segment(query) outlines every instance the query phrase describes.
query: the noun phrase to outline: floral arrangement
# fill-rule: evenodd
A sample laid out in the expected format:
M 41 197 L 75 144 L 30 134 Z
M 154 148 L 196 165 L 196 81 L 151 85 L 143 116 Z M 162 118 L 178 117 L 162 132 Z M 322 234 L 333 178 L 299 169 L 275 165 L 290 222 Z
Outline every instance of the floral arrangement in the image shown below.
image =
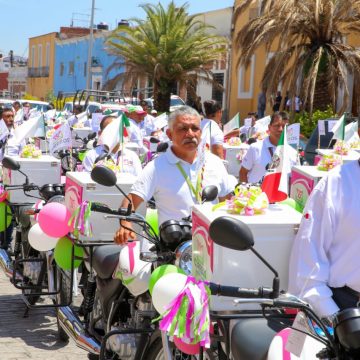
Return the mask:
M 334 153 L 340 155 L 347 155 L 350 149 L 350 146 L 348 144 L 341 140 L 339 140 L 335 143 L 334 148 Z
M 250 216 L 258 214 L 262 214 L 268 208 L 269 204 L 267 195 L 263 192 L 259 186 L 248 185 L 244 184 L 240 184 L 240 185 L 236 187 L 234 191 L 235 195 L 230 199 L 218 204 L 213 207 L 213 211 L 220 207 L 226 206 L 229 213 Z
M 110 169 L 115 173 L 120 172 L 120 166 L 116 164 L 115 163 L 112 159 L 105 159 L 107 160 L 102 160 L 93 165 L 95 166 L 93 167 L 98 166 L 104 166 Z
M 351 149 L 359 149 L 360 147 L 360 139 L 358 140 L 356 140 L 350 143 L 349 145 Z
M 84 128 L 84 123 L 82 122 L 78 122 L 74 124 L 73 127 L 74 128 L 76 129 L 77 127 L 77 129 Z
M 236 159 L 237 159 L 239 163 L 241 163 L 243 159 L 247 152 L 249 145 L 245 144 L 243 146 L 236 155 Z
M 317 166 L 318 170 L 323 171 L 328 171 L 332 169 L 337 166 L 342 164 L 342 160 L 340 156 L 333 154 L 329 154 L 331 155 L 324 155 Z
M 40 149 L 36 148 L 35 145 L 31 144 L 29 144 L 24 146 L 20 154 L 20 157 L 25 158 L 38 158 L 40 157 L 42 153 Z
M 256 139 L 259 140 L 264 140 L 268 135 L 268 133 L 266 132 L 257 132 L 251 137 Z
M 46 138 L 49 138 L 47 139 L 51 138 L 55 131 L 55 128 L 53 128 L 51 129 L 46 132 Z
M 227 144 L 230 146 L 238 146 L 242 143 L 239 137 L 232 137 L 227 140 Z

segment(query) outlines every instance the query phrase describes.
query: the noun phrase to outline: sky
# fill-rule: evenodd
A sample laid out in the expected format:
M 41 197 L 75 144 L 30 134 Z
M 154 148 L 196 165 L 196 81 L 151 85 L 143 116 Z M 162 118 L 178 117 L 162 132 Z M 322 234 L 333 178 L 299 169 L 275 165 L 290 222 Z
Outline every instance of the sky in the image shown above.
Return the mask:
M 58 32 L 61 26 L 70 26 L 72 19 L 74 26 L 79 26 L 88 27 L 90 23 L 90 19 L 92 0 L 0 0 L 0 11 L 2 15 L 0 22 L 0 51 L 4 56 L 8 55 L 9 51 L 13 50 L 15 55 L 28 57 L 28 38 L 52 32 Z M 95 0 L 95 7 L 94 24 L 102 22 L 109 24 L 110 29 L 114 29 L 118 21 L 135 17 L 144 18 L 144 12 L 138 5 L 148 3 L 156 4 L 159 2 L 166 7 L 170 0 Z M 234 0 L 188 0 L 189 9 L 189 13 L 192 14 L 224 8 L 229 7 L 234 5 Z M 177 5 L 183 5 L 186 1 L 174 0 Z

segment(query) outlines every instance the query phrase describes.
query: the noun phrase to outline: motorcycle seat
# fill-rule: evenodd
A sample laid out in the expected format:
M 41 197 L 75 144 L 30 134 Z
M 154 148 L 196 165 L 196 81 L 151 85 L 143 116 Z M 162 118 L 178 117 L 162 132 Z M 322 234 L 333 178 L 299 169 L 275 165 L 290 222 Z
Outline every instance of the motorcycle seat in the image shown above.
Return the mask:
M 262 318 L 247 318 L 236 320 L 237 322 L 234 326 L 231 335 L 231 349 L 234 359 L 241 360 L 265 360 L 272 340 L 277 333 L 291 324 L 289 319 L 283 320 L 285 319 L 277 317 L 268 319 Z
M 98 276 L 102 279 L 109 279 L 111 278 L 119 259 L 119 254 L 122 248 L 121 246 L 115 245 L 106 245 L 102 246 L 99 246 L 95 248 L 93 256 L 93 266 Z

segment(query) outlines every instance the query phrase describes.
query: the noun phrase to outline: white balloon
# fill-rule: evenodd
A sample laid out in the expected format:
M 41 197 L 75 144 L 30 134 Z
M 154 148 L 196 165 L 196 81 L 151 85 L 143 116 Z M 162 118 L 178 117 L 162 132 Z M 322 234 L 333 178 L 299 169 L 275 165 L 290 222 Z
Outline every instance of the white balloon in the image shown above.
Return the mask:
M 57 238 L 51 237 L 45 234 L 41 229 L 38 223 L 37 223 L 31 227 L 28 234 L 28 239 L 30 244 L 33 249 L 40 251 L 47 251 L 53 249 L 56 245 L 59 239 L 60 238 Z
M 163 276 L 155 283 L 152 294 L 152 301 L 154 306 L 157 311 L 161 314 L 165 312 L 167 307 L 184 288 L 187 280 L 187 276 L 183 274 L 175 273 L 171 273 Z

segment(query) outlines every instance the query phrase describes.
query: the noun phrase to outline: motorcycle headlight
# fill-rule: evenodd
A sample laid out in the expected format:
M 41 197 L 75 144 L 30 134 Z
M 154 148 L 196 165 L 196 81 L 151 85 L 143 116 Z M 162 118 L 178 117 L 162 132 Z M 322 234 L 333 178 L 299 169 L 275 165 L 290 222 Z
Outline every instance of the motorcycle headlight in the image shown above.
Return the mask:
M 52 197 L 46 202 L 49 203 L 56 203 L 54 202 L 59 203 L 65 205 L 65 197 L 62 195 L 56 195 Z
M 180 268 L 189 276 L 192 272 L 192 241 L 187 241 L 183 243 L 175 250 L 175 253 L 176 257 L 175 264 L 176 266 Z

